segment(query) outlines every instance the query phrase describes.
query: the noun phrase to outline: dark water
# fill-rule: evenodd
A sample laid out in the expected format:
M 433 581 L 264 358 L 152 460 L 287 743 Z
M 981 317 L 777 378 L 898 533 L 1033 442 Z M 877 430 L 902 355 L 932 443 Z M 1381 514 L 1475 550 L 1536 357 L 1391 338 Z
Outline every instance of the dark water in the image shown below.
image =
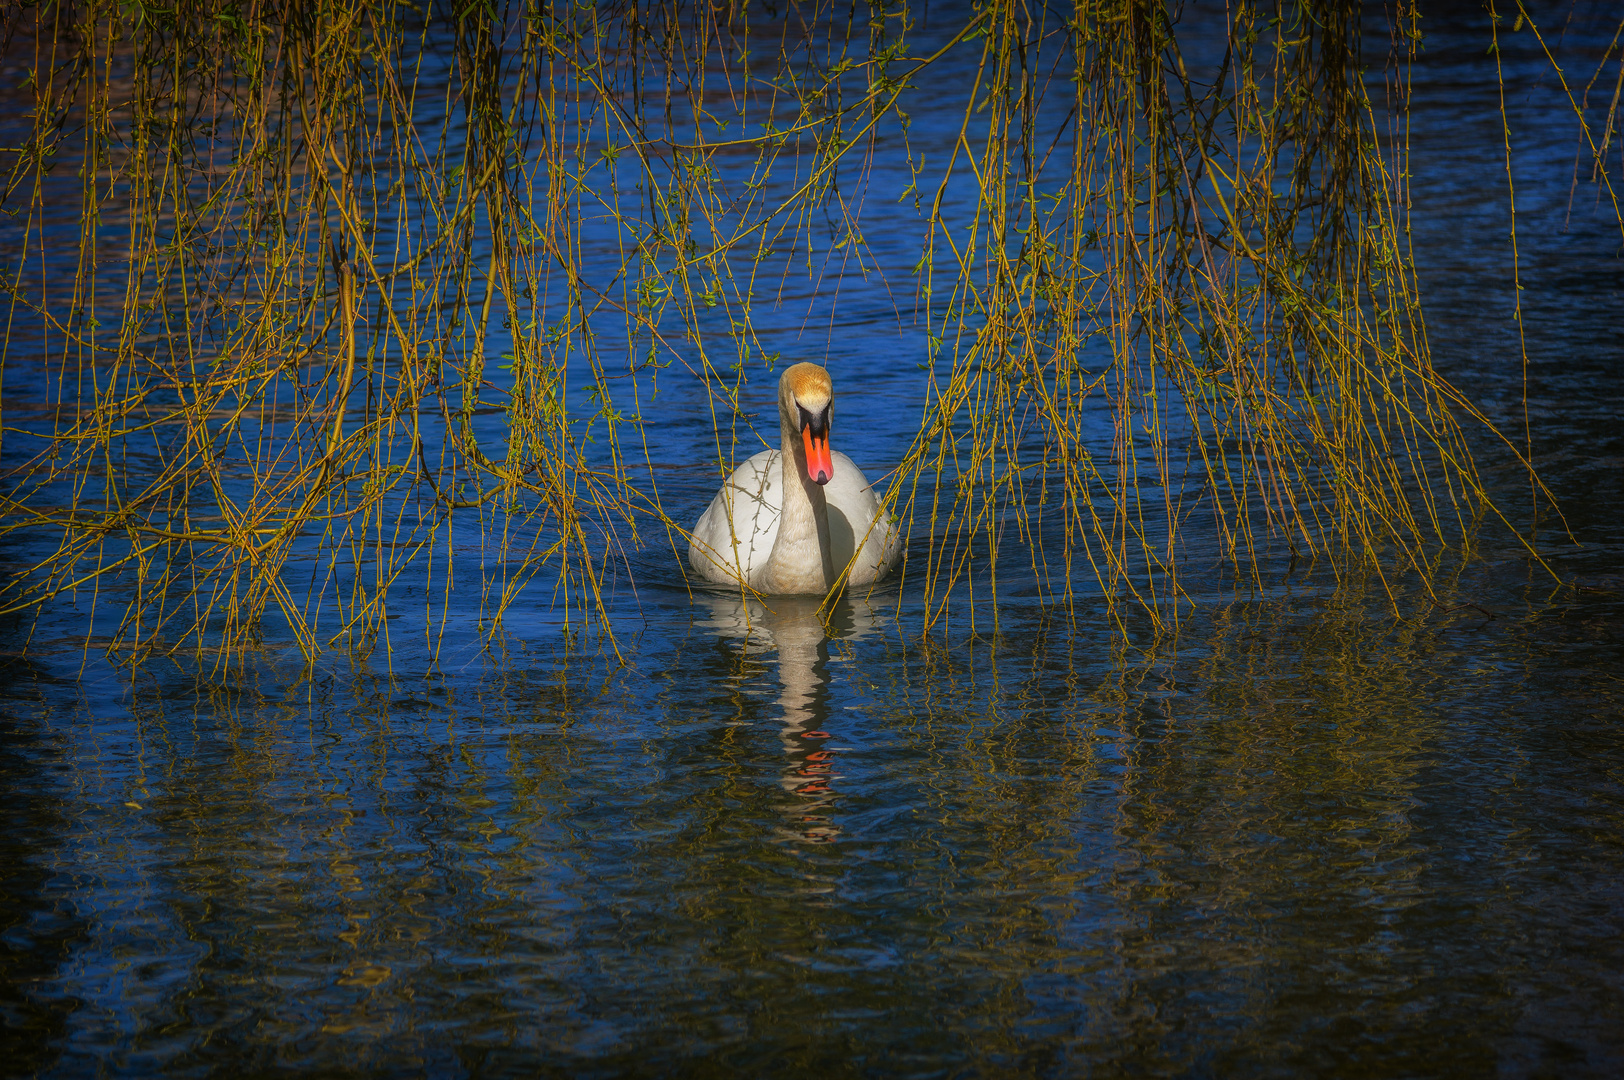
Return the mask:
M 1279 567 L 1261 592 L 1212 571 L 1184 637 L 1150 656 L 1125 647 L 1097 609 L 1074 622 L 1017 601 L 1004 606 L 999 637 L 919 641 L 916 610 L 849 605 L 831 636 L 794 600 L 745 615 L 735 600 L 690 596 L 653 554 L 619 609 L 630 667 L 564 654 L 545 612 L 515 628 L 503 651 L 467 647 L 434 669 L 403 639 L 391 661 L 331 659 L 312 669 L 274 643 L 242 669 L 204 675 L 156 660 L 134 671 L 83 654 L 71 613 L 8 646 L 0 753 L 0 1072 L 49 1075 L 309 1072 L 320 1075 L 1296 1076 L 1606 1076 L 1624 1073 L 1624 432 L 1624 273 L 1618 227 L 1584 184 L 1568 210 L 1574 136 L 1558 91 L 1521 38 L 1508 48 L 1534 445 L 1580 547 L 1542 526 L 1559 583 L 1489 527 L 1475 558 L 1440 568 L 1447 609 L 1406 600 L 1396 618 L 1377 583 Z M 1484 16 L 1428 16 L 1428 49 L 1416 74 L 1416 240 L 1438 361 L 1504 425 L 1521 425 L 1523 373 L 1510 306 L 1507 201 Z M 851 427 L 845 448 L 861 461 L 886 459 L 916 413 Z M 1485 446 L 1485 470 L 1512 511 L 1527 503 L 1516 468 Z M 873 394 L 905 398 L 913 358 L 899 355 Z M 711 483 L 694 471 L 668 498 L 698 514 Z

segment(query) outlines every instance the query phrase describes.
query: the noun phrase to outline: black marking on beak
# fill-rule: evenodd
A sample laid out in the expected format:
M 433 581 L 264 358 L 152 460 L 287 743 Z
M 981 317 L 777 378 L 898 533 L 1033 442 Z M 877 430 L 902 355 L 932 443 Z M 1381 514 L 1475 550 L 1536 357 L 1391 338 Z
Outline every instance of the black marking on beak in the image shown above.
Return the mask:
M 809 432 L 815 437 L 822 439 L 827 439 L 829 434 L 830 406 L 828 405 L 814 415 L 797 401 L 797 407 L 801 420 L 801 427 L 804 432 Z

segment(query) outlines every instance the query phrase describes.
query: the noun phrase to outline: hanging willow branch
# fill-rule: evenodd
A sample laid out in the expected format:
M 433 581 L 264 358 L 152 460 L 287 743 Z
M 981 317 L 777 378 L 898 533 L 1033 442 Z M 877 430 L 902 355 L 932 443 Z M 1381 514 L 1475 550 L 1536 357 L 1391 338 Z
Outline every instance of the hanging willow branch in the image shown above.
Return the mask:
M 653 541 L 685 549 L 685 521 L 666 512 L 654 399 L 702 402 L 718 473 L 755 448 L 740 390 L 780 363 L 770 330 L 786 282 L 865 275 L 895 298 L 919 365 L 924 411 L 889 492 L 914 534 L 902 587 L 923 589 L 931 625 L 976 597 L 1006 543 L 1025 545 L 1039 590 L 1065 604 L 1087 583 L 1171 626 L 1192 536 L 1247 568 L 1270 548 L 1405 571 L 1463 535 L 1486 504 L 1461 425 L 1484 419 L 1430 367 L 1407 239 L 1403 74 L 1418 34 L 1414 8 L 1401 9 L 1380 47 L 1398 81 L 1373 95 L 1362 72 L 1369 18 L 1350 1 L 1229 5 L 1227 19 L 1137 0 L 1095 0 L 1055 9 L 990 0 L 946 25 L 907 4 L 418 5 L 361 1 L 304 5 L 48 3 L 7 16 L 6 63 L 29 71 L 5 122 L 7 309 L 1 528 L 19 563 L 0 609 L 31 612 L 71 602 L 116 615 L 115 645 L 249 647 L 276 621 L 307 651 L 376 639 L 395 605 L 426 604 L 431 637 L 445 631 L 454 583 L 476 574 L 487 628 L 527 591 L 580 627 L 606 624 L 605 584 L 626 552 Z M 875 234 L 914 245 L 903 262 Z

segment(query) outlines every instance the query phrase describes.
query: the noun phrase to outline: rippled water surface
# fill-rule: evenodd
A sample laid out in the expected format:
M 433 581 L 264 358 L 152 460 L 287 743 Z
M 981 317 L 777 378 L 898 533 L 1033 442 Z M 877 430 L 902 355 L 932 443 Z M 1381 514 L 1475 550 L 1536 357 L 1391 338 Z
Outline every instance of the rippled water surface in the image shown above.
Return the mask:
M 830 633 L 796 600 L 746 612 L 735 598 L 688 594 L 668 552 L 650 547 L 615 596 L 628 665 L 564 652 L 552 618 L 516 619 L 503 652 L 468 646 L 428 674 L 419 638 L 402 629 L 393 656 L 325 660 L 313 670 L 275 643 L 226 674 L 153 661 L 135 672 L 84 654 L 73 612 L 7 634 L 0 749 L 0 1071 L 60 1075 L 308 1071 L 317 1075 L 1347 1076 L 1618 1075 L 1624 1072 L 1624 505 L 1623 276 L 1618 227 L 1585 187 L 1569 210 L 1574 132 L 1535 57 L 1509 48 L 1534 443 L 1581 548 L 1548 540 L 1561 585 L 1490 528 L 1476 559 L 1441 567 L 1446 607 L 1406 601 L 1396 619 L 1379 585 L 1279 563 L 1259 591 L 1221 570 L 1190 570 L 1199 608 L 1180 641 L 1150 654 L 1126 647 L 1096 607 L 1071 620 L 1017 596 L 1001 605 L 999 633 L 920 641 L 918 609 L 850 602 Z M 1481 13 L 1433 18 L 1416 81 L 1416 245 L 1438 361 L 1501 422 L 1521 424 L 1523 374 L 1513 322 L 1497 97 Z M 848 393 L 841 448 L 880 473 L 899 452 L 919 407 L 907 345 L 842 359 L 835 378 L 869 364 L 866 401 Z M 666 481 L 667 504 L 696 517 L 715 481 L 694 469 Z M 1515 513 L 1525 481 L 1487 446 L 1484 470 Z M 880 332 L 837 322 L 801 339 L 810 352 Z

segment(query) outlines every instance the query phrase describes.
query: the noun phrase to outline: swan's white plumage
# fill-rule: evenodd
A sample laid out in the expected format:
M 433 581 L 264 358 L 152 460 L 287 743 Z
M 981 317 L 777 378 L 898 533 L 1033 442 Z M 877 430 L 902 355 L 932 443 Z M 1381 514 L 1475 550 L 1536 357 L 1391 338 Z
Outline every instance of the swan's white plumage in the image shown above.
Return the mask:
M 804 363 L 785 372 L 780 395 L 782 450 L 763 450 L 735 469 L 694 528 L 688 559 L 692 570 L 705 580 L 735 585 L 743 581 L 759 591 L 773 593 L 822 593 L 850 565 L 848 585 L 868 585 L 882 578 L 896 561 L 901 538 L 863 474 L 847 455 L 833 451 L 833 477 L 820 486 L 805 477 L 805 452 L 801 449 L 800 422 L 790 409 L 807 399 L 827 405 L 831 394 L 826 371 Z M 782 531 L 788 500 L 789 533 Z M 827 532 L 815 518 L 827 516 Z
M 705 580 L 736 584 L 742 579 L 758 589 L 777 537 L 784 489 L 778 450 L 766 450 L 755 455 L 734 471 L 695 526 L 689 556 L 690 566 Z M 894 562 L 900 539 L 862 473 L 846 454 L 834 451 L 835 477 L 824 487 L 829 511 L 832 559 L 837 573 L 850 561 L 857 540 L 867 537 L 848 580 L 851 585 L 864 585 L 879 580 Z

